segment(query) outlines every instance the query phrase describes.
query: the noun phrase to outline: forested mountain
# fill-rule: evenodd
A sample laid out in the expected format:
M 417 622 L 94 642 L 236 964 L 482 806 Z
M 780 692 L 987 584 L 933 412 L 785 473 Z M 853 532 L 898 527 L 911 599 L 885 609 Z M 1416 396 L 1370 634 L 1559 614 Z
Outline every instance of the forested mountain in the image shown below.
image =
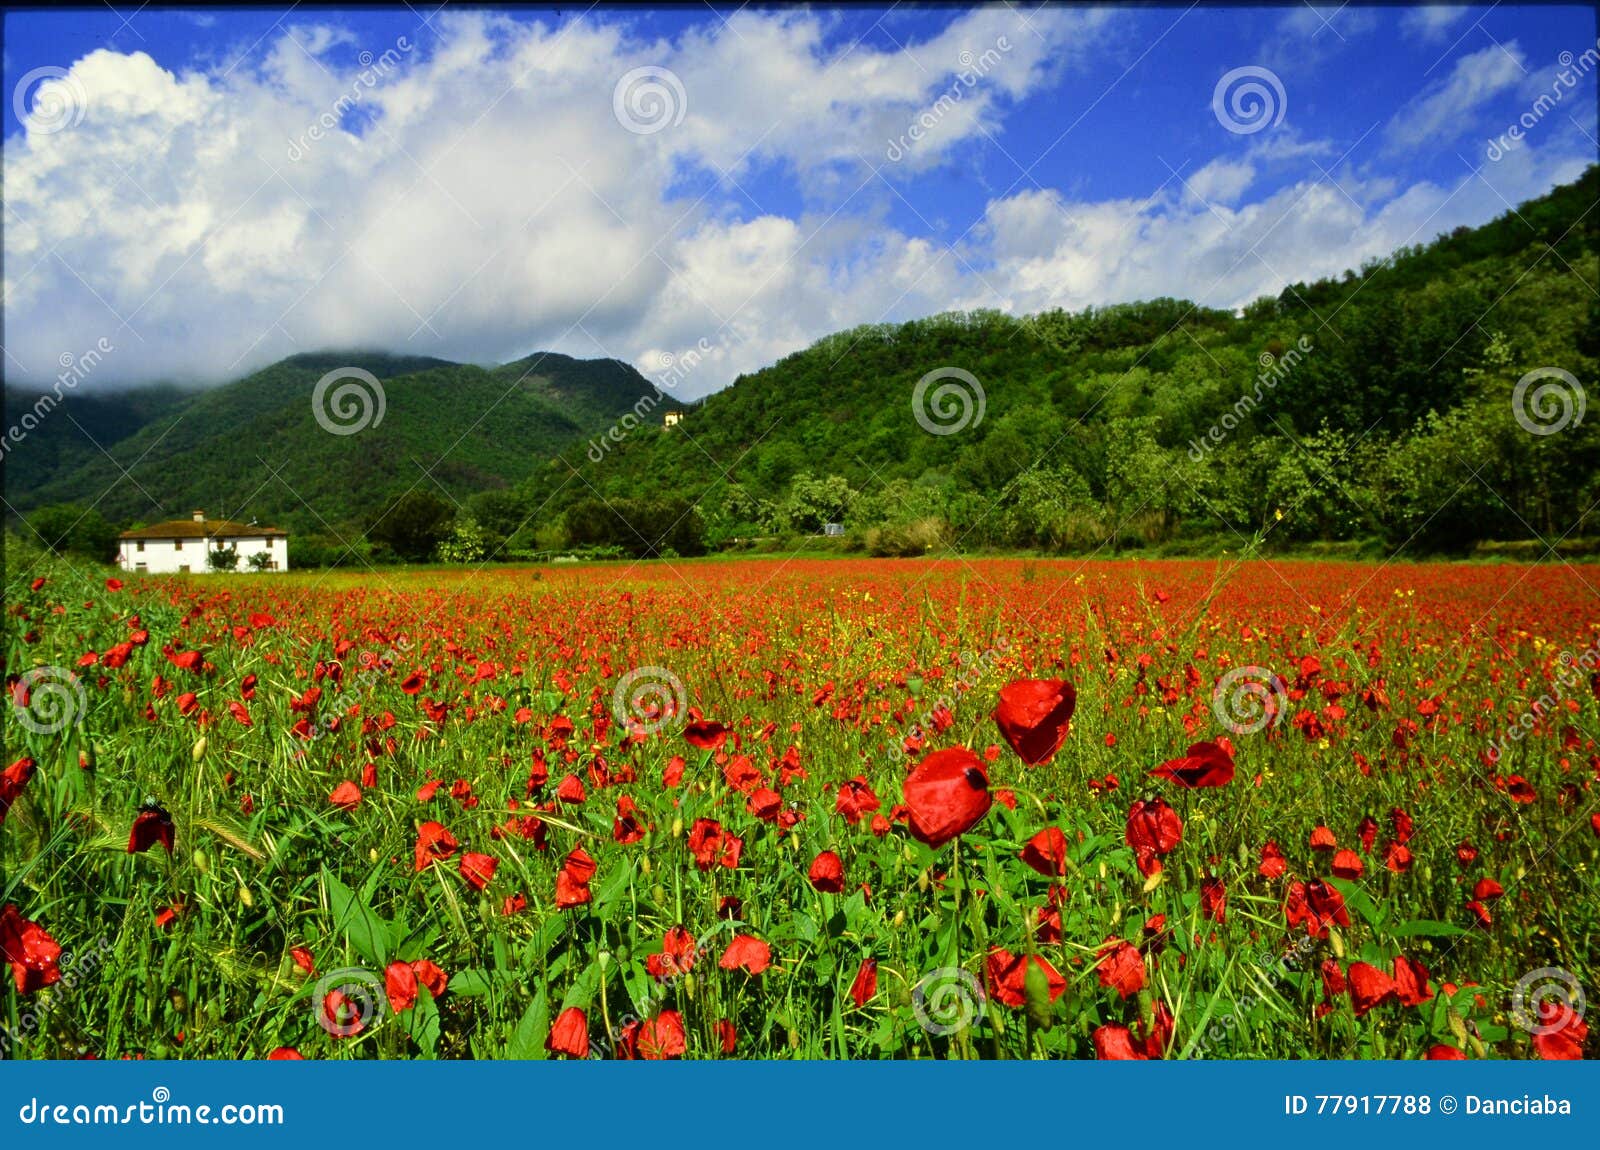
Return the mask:
M 638 555 L 684 553 L 815 533 L 842 522 L 849 542 L 886 554 L 914 554 L 942 545 L 1086 552 L 1102 547 L 1236 548 L 1263 531 L 1271 544 L 1362 539 L 1386 550 L 1455 550 L 1480 541 L 1580 537 L 1600 492 L 1600 430 L 1583 414 L 1600 352 L 1600 168 L 1579 179 L 1476 229 L 1463 229 L 1328 280 L 1294 284 L 1233 314 L 1171 299 L 1029 316 L 969 312 L 842 331 L 732 384 L 664 426 L 665 413 L 684 410 L 626 364 L 545 354 L 489 369 L 423 359 L 334 353 L 294 357 L 231 385 L 196 394 L 158 388 L 94 399 L 71 395 L 64 411 L 6 454 L 7 498 L 15 509 L 95 502 L 114 526 L 184 514 L 192 507 L 275 520 L 297 530 L 301 562 L 331 561 L 366 534 L 381 545 L 365 559 L 523 555 L 573 548 Z M 311 391 L 328 370 L 361 365 L 382 380 L 384 419 L 347 438 L 318 426 Z M 7 390 L 8 421 L 33 398 Z

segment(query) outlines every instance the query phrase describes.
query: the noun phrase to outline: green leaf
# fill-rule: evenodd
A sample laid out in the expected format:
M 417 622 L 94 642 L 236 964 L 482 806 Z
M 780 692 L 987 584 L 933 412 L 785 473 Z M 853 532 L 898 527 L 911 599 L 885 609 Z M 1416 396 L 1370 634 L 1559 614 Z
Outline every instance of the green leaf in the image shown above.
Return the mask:
M 1467 934 L 1466 929 L 1451 923 L 1434 920 L 1419 920 L 1406 921 L 1391 929 L 1388 933 L 1397 938 L 1422 937 L 1452 937 Z
M 524 1013 L 516 1028 L 504 1053 L 505 1058 L 511 1060 L 544 1060 L 546 1056 L 544 1044 L 549 1028 L 549 1013 L 547 993 L 542 987 L 533 1002 Z
M 355 950 L 368 962 L 379 968 L 387 966 L 390 940 L 388 926 L 364 900 L 360 899 L 324 866 L 322 876 L 333 912 L 335 931 L 344 935 Z
M 448 988 L 452 994 L 467 997 L 488 995 L 492 988 L 491 976 L 481 969 L 471 968 L 458 971 L 449 981 Z
M 417 1002 L 413 1008 L 402 1015 L 406 1022 L 409 1035 L 422 1051 L 425 1057 L 431 1059 L 436 1057 L 438 1040 L 441 1029 L 441 1021 L 437 1006 L 427 988 L 419 986 Z

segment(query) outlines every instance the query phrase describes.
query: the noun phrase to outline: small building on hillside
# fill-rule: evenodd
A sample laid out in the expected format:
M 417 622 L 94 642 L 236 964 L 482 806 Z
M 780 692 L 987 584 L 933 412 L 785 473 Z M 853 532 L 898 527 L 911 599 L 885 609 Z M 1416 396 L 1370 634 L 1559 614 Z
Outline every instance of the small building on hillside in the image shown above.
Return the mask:
M 288 570 L 287 531 L 227 520 L 207 520 L 202 510 L 195 510 L 190 519 L 161 522 L 121 533 L 118 560 L 124 570 L 139 573 L 202 573 L 213 570 L 258 571 Z M 208 553 L 231 553 L 234 561 L 208 562 Z

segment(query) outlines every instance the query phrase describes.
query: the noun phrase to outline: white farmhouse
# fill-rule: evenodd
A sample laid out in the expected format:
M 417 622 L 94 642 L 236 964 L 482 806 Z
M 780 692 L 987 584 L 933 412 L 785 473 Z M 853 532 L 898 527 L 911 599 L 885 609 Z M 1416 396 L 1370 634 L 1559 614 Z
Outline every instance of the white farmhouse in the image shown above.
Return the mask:
M 239 556 L 235 570 L 243 572 L 258 570 L 281 571 L 288 569 L 287 531 L 226 520 L 207 521 L 202 510 L 195 510 L 190 519 L 164 522 L 124 532 L 120 535 L 119 564 L 124 570 L 140 573 L 202 573 L 213 569 L 206 559 L 208 551 L 233 551 Z

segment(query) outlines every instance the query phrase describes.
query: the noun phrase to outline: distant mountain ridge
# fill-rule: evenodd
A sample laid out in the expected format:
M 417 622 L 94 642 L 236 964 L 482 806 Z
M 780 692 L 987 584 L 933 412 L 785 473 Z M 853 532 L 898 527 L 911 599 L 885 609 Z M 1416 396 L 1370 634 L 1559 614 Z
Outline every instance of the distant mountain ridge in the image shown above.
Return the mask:
M 358 522 L 393 496 L 417 486 L 457 502 L 483 490 L 514 486 L 563 450 L 574 449 L 640 407 L 654 423 L 679 406 L 629 364 L 542 352 L 504 366 L 478 367 L 435 358 L 366 351 L 320 351 L 293 356 L 231 383 L 198 392 L 162 385 L 98 394 L 68 393 L 19 443 L 8 442 L 3 466 L 7 500 L 17 511 L 61 503 L 93 504 L 114 523 L 151 522 L 203 508 L 217 515 L 246 515 L 308 530 L 340 530 Z M 7 428 L 34 406 L 40 392 L 9 385 L 4 389 Z M 359 402 L 366 388 L 352 368 L 378 379 L 381 392 Z M 335 372 L 318 411 L 313 401 L 318 382 Z M 364 418 L 357 433 L 337 433 Z

